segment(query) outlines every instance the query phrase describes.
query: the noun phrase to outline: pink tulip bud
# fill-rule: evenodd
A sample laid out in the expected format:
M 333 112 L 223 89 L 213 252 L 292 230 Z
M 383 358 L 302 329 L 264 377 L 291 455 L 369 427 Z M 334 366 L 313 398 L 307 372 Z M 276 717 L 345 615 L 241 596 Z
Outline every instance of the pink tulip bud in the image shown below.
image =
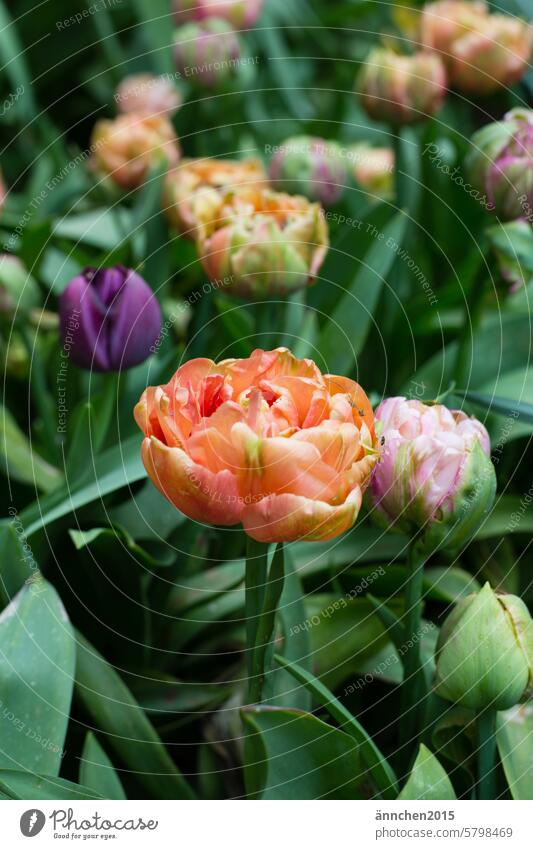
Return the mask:
M 222 194 L 226 191 L 238 191 L 244 187 L 250 187 L 260 191 L 268 187 L 268 180 L 260 160 L 249 158 L 238 161 L 224 159 L 204 158 L 202 159 L 184 159 L 167 176 L 165 191 L 165 210 L 170 222 L 177 230 L 190 238 L 196 238 L 198 224 L 213 217 L 220 205 Z M 215 213 L 209 212 L 214 207 Z
M 421 120 L 436 113 L 441 106 L 446 92 L 446 74 L 441 59 L 434 53 L 420 52 L 410 56 L 403 56 L 382 48 L 376 48 L 368 56 L 360 72 L 357 85 L 364 108 L 372 119 L 402 125 Z
M 277 150 L 270 163 L 269 173 L 274 186 L 281 191 L 304 195 L 311 200 L 317 201 L 326 206 L 331 206 L 339 200 L 344 190 L 347 179 L 346 161 L 339 145 L 334 142 L 315 137 L 300 135 L 286 140 Z
M 141 458 L 153 483 L 169 501 L 195 521 L 227 526 L 241 523 L 249 537 L 264 542 L 332 539 L 353 526 L 376 459 L 373 413 L 366 394 L 358 384 L 347 378 L 322 374 L 311 359 L 298 360 L 285 348 L 270 351 L 257 350 L 247 359 L 228 359 L 217 364 L 205 358 L 192 360 L 181 366 L 166 386 L 148 387 L 135 408 L 135 418 L 144 435 Z
M 487 196 L 492 208 L 502 220 L 508 221 L 521 218 L 530 220 L 533 202 L 533 110 L 515 108 L 506 114 L 503 120 L 491 123 L 483 127 L 473 135 L 471 149 L 465 164 L 474 185 Z
M 440 404 L 429 405 L 402 397 L 393 397 L 382 402 L 376 410 L 376 419 L 381 425 L 382 457 L 372 480 L 371 499 L 378 519 L 408 534 L 422 533 L 428 545 L 435 549 L 442 545 L 450 548 L 458 546 L 472 535 L 492 504 L 495 491 L 495 473 L 490 457 L 490 440 L 485 427 L 477 420 L 457 410 L 453 411 Z
M 213 17 L 224 19 L 235 28 L 243 28 L 253 25 L 261 13 L 262 4 L 263 0 L 174 0 L 173 7 L 177 24 L 181 25 L 187 21 L 198 21 Z
M 142 183 L 151 167 L 165 160 L 170 168 L 178 162 L 180 155 L 179 145 L 171 123 L 163 116 L 148 116 L 136 113 L 129 113 L 120 116 L 113 120 L 101 120 L 96 123 L 92 134 L 91 145 L 93 152 L 92 165 L 95 170 L 106 175 L 122 188 L 134 188 Z
M 226 279 L 230 281 L 227 290 L 240 296 L 260 299 L 276 294 L 285 294 L 313 283 L 328 250 L 328 233 L 326 219 L 319 204 L 311 204 L 306 198 L 268 191 L 258 191 L 251 188 L 234 193 L 228 192 L 222 196 L 219 204 L 210 208 L 211 218 L 203 223 L 199 228 L 198 249 L 202 263 L 211 280 Z
M 181 104 L 181 97 L 173 83 L 168 79 L 162 76 L 157 77 L 150 74 L 137 74 L 126 77 L 116 89 L 115 98 L 119 111 L 123 113 L 136 113 L 150 116 L 171 115 L 175 113 Z
M 231 82 L 237 75 L 241 53 L 241 45 L 238 34 L 223 20 L 209 17 L 205 22 L 187 24 L 176 30 L 174 37 L 174 56 L 176 67 L 181 77 L 192 85 L 201 88 L 221 88 Z

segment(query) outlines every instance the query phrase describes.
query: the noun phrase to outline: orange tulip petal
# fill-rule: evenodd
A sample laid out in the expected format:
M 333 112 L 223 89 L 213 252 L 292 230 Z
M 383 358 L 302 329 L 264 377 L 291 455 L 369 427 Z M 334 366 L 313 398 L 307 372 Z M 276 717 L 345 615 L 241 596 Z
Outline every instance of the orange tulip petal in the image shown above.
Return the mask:
M 258 542 L 289 542 L 302 539 L 310 541 L 323 541 L 332 539 L 352 527 L 360 510 L 362 499 L 361 489 L 356 487 L 341 506 L 332 506 L 322 501 L 318 501 L 292 494 L 271 495 L 256 503 L 244 505 L 241 519 L 245 532 Z
M 154 437 L 144 439 L 141 451 L 143 463 L 150 478 L 159 491 L 176 507 L 189 518 L 205 523 L 224 525 L 234 525 L 240 521 L 243 504 L 238 492 L 235 477 L 227 470 L 215 473 L 193 462 L 185 452 L 178 448 L 170 448 Z

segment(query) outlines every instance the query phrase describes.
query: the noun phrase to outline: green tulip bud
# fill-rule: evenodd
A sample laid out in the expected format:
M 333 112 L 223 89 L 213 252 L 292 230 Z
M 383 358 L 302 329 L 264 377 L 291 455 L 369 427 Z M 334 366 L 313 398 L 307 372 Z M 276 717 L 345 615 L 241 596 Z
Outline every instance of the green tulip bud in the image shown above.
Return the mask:
M 505 710 L 528 698 L 532 694 L 533 674 L 533 622 L 526 606 L 520 598 L 510 595 L 497 595 L 487 582 L 479 592 L 460 601 L 446 620 L 441 630 L 436 651 L 436 692 L 442 697 L 477 711 L 486 709 Z

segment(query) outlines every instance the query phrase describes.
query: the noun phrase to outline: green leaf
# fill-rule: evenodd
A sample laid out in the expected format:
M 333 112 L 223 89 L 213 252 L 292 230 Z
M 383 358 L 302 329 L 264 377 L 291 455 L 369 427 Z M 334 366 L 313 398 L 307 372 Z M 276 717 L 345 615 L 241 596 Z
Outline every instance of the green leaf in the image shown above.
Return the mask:
M 133 4 L 140 27 L 143 39 L 148 49 L 147 56 L 157 74 L 168 74 L 172 78 L 175 74 L 175 68 L 172 53 L 172 33 L 173 27 L 172 12 L 170 12 L 167 0 L 150 0 L 149 5 L 143 0 L 134 0 Z
M 75 682 L 77 695 L 98 730 L 105 734 L 110 746 L 115 750 L 123 763 L 134 773 L 137 780 L 153 794 L 154 798 L 171 799 L 194 798 L 192 790 L 173 762 L 152 725 L 114 669 L 106 661 L 82 636 L 77 634 L 78 644 Z
M 358 752 L 359 746 L 351 736 L 321 721 L 311 714 L 295 710 L 264 706 L 250 706 L 242 710 L 243 719 L 247 728 L 258 736 L 264 748 L 265 764 L 246 763 L 245 770 L 263 767 L 265 777 L 260 798 L 289 800 L 330 798 L 339 799 L 361 799 L 361 785 L 364 780 L 364 773 L 361 769 Z
M 182 577 L 176 580 L 172 589 L 169 604 L 173 616 L 180 616 L 187 612 L 192 610 L 200 605 L 206 604 L 232 591 L 241 585 L 244 580 L 244 561 L 232 561 L 206 570 L 196 575 Z
M 495 316 L 490 316 L 474 335 L 472 355 L 467 364 L 469 376 L 468 385 L 471 391 L 487 385 L 490 380 L 494 384 L 494 375 L 501 375 L 524 367 L 524 362 L 528 362 L 531 346 L 531 316 L 515 315 L 502 313 Z M 457 358 L 457 340 L 441 349 L 421 366 L 405 386 L 405 393 L 409 395 L 415 381 L 423 388 L 425 398 L 435 397 L 452 382 Z
M 498 497 L 488 517 L 476 534 L 476 540 L 480 540 L 512 534 L 533 534 L 533 512 L 527 509 L 528 502 L 522 496 L 504 495 Z
M 504 771 L 513 799 L 518 800 L 533 800 L 533 761 L 531 756 L 533 743 L 533 706 L 530 702 L 523 705 L 518 705 L 505 712 L 498 713 L 497 720 L 496 734 L 498 749 Z
M 456 800 L 455 792 L 446 772 L 435 756 L 422 744 L 407 783 L 399 794 L 398 799 L 407 800 Z
M 14 90 L 21 92 L 20 103 L 22 107 L 21 112 L 23 116 L 24 123 L 28 123 L 37 118 L 37 111 L 33 93 L 32 76 L 26 64 L 26 57 L 27 53 L 20 41 L 17 31 L 4 2 L 0 2 L 0 58 L 2 65 L 3 73 L 9 76 Z
M 426 595 L 426 587 L 428 597 L 435 598 L 441 601 L 454 604 L 463 598 L 478 591 L 481 587 L 480 583 L 469 573 L 458 567 L 431 567 L 424 570 L 424 595 Z
M 124 239 L 124 233 L 129 233 L 131 228 L 131 212 L 115 204 L 112 210 L 106 207 L 88 212 L 69 216 L 59 220 L 54 227 L 54 236 L 71 240 L 75 242 L 81 242 L 105 250 L 112 250 Z
M 250 684 L 250 698 L 254 701 L 260 701 L 268 665 L 267 660 L 274 630 L 279 601 L 283 590 L 285 572 L 284 553 L 284 545 L 280 542 L 276 547 L 273 555 L 267 578 L 261 612 L 258 620 L 255 639 L 252 635 L 253 652 L 251 661 Z
M 383 602 L 376 598 L 372 594 L 368 594 L 367 597 L 377 614 L 380 620 L 386 629 L 391 640 L 396 649 L 401 649 L 405 639 L 405 629 L 399 617 Z
M 479 392 L 455 390 L 454 394 L 458 394 L 473 403 L 491 412 L 500 414 L 506 416 L 513 415 L 519 422 L 533 425 L 533 404 L 502 397 L 487 395 Z
M 4 471 L 7 477 L 25 484 L 35 487 L 44 492 L 49 492 L 57 488 L 63 479 L 61 472 L 55 467 L 46 462 L 35 450 L 26 436 L 19 427 L 16 421 L 7 408 L 0 404 L 0 466 Z
M 14 770 L 0 769 L 0 791 L 11 799 L 36 800 L 98 800 L 103 798 L 100 794 L 87 787 L 53 776 L 32 774 L 32 773 Z
M 283 647 L 282 651 L 284 660 L 298 662 L 306 670 L 310 671 L 312 663 L 310 637 L 306 630 L 298 627 L 306 618 L 303 587 L 298 572 L 294 569 L 290 547 L 286 547 L 285 552 L 285 582 L 279 606 L 279 617 L 283 638 Z M 295 687 L 291 675 L 282 668 L 276 673 L 274 687 L 275 693 L 271 700 L 275 704 L 282 707 L 290 707 L 305 710 L 310 710 L 311 704 L 311 698 L 307 688 Z
M 5 607 L 22 587 L 26 581 L 31 581 L 38 573 L 38 567 L 32 551 L 26 540 L 24 528 L 17 516 L 16 512 L 12 512 L 10 522 L 4 522 L 0 527 L 0 598 L 1 608 Z
M 331 690 L 361 668 L 363 663 L 389 642 L 387 633 L 369 600 L 361 598 L 347 599 L 334 595 L 313 594 L 306 603 L 307 617 L 306 624 L 310 632 L 313 649 L 314 672 Z
M 80 759 L 80 784 L 96 792 L 106 799 L 125 799 L 126 797 L 120 780 L 111 762 L 93 733 L 88 732 Z
M 130 237 L 133 247 L 133 253 L 138 263 L 143 262 L 142 271 L 143 275 L 151 287 L 161 296 L 161 288 L 168 280 L 168 232 L 164 215 L 160 205 L 163 191 L 163 182 L 168 170 L 166 161 L 164 158 L 150 169 L 141 188 L 138 193 L 138 198 L 132 212 L 130 231 Z
M 388 762 L 360 723 L 328 689 L 310 673 L 298 664 L 276 655 L 275 660 L 297 680 L 301 682 L 309 691 L 319 706 L 326 709 L 329 713 L 341 726 L 341 730 L 351 736 L 360 746 L 359 754 L 363 763 L 367 767 L 379 794 L 384 798 L 395 798 L 398 791 L 396 777 Z
M 0 616 L 0 665 L 1 735 L 0 768 L 23 768 L 51 776 L 59 774 L 70 710 L 75 660 L 75 647 L 72 629 L 65 610 L 54 588 L 42 578 L 37 578 L 19 592 Z
M 349 374 L 359 354 L 362 350 L 381 294 L 383 283 L 397 256 L 396 251 L 390 244 L 401 245 L 408 218 L 402 213 L 398 213 L 386 227 L 379 233 L 358 269 L 350 286 L 341 298 L 321 334 L 318 345 L 321 356 L 328 365 L 328 370 L 334 374 Z
M 85 481 L 71 492 L 62 490 L 24 511 L 20 518 L 25 522 L 27 536 L 30 536 L 38 530 L 59 519 L 123 487 L 142 479 L 146 474 L 140 455 L 140 438 L 136 435 L 105 452 L 88 468 Z
M 296 569 L 302 570 L 301 574 L 306 577 L 326 571 L 338 572 L 339 567 L 376 561 L 389 562 L 406 550 L 406 537 L 396 533 L 386 533 L 382 530 L 359 523 L 353 531 L 336 540 L 333 545 L 329 542 L 296 542 L 291 545 L 291 552 Z

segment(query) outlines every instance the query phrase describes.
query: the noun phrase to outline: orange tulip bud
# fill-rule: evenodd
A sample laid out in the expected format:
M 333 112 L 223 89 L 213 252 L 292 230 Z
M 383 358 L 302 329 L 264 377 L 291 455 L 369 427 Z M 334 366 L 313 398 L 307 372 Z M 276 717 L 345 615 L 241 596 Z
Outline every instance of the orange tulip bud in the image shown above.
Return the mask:
M 490 15 L 488 5 L 480 0 L 465 2 L 461 0 L 439 0 L 424 7 L 421 18 L 420 41 L 425 48 L 437 51 L 446 65 L 451 84 L 462 91 L 484 94 L 490 93 L 502 86 L 507 86 L 519 80 L 525 72 L 532 50 L 532 28 L 520 19 L 498 14 Z
M 218 205 L 206 205 L 203 211 L 207 214 L 199 229 L 198 247 L 202 263 L 211 280 L 231 279 L 229 290 L 240 296 L 260 299 L 273 294 L 285 294 L 303 287 L 314 281 L 328 249 L 328 232 L 326 220 L 320 205 L 310 203 L 306 198 L 266 190 L 258 191 L 251 188 L 234 193 L 229 191 L 222 195 Z
M 363 105 L 369 116 L 375 120 L 386 121 L 400 125 L 411 123 L 425 118 L 436 113 L 442 104 L 446 91 L 446 75 L 444 66 L 437 55 L 427 52 L 420 52 L 410 56 L 399 55 L 389 50 L 378 48 L 371 52 L 361 70 L 357 85 Z
M 141 184 L 150 168 L 159 161 L 165 159 L 171 168 L 178 162 L 180 156 L 179 145 L 172 126 L 165 116 L 149 116 L 133 112 L 121 115 L 113 120 L 101 120 L 96 123 L 92 135 L 91 146 L 93 150 L 92 166 L 95 170 L 108 176 L 122 188 L 133 188 Z
M 142 458 L 149 476 L 161 493 L 183 513 L 196 521 L 222 525 L 242 524 L 246 533 L 257 541 L 328 540 L 351 528 L 357 518 L 363 494 L 378 456 L 375 447 L 374 417 L 367 396 L 358 384 L 347 378 L 322 374 L 312 360 L 299 360 L 284 348 L 269 351 L 256 350 L 248 359 L 228 359 L 217 364 L 207 359 L 195 359 L 181 366 L 166 386 L 147 387 L 135 409 L 135 418 L 145 437 L 142 446 Z
M 196 238 L 198 222 L 212 217 L 211 208 L 218 210 L 221 199 L 221 190 L 237 191 L 244 186 L 259 190 L 268 187 L 268 180 L 260 160 L 250 158 L 240 161 L 210 158 L 202 159 L 183 159 L 178 166 L 169 173 L 166 180 L 165 201 L 165 209 L 170 222 L 177 230 L 190 238 Z

